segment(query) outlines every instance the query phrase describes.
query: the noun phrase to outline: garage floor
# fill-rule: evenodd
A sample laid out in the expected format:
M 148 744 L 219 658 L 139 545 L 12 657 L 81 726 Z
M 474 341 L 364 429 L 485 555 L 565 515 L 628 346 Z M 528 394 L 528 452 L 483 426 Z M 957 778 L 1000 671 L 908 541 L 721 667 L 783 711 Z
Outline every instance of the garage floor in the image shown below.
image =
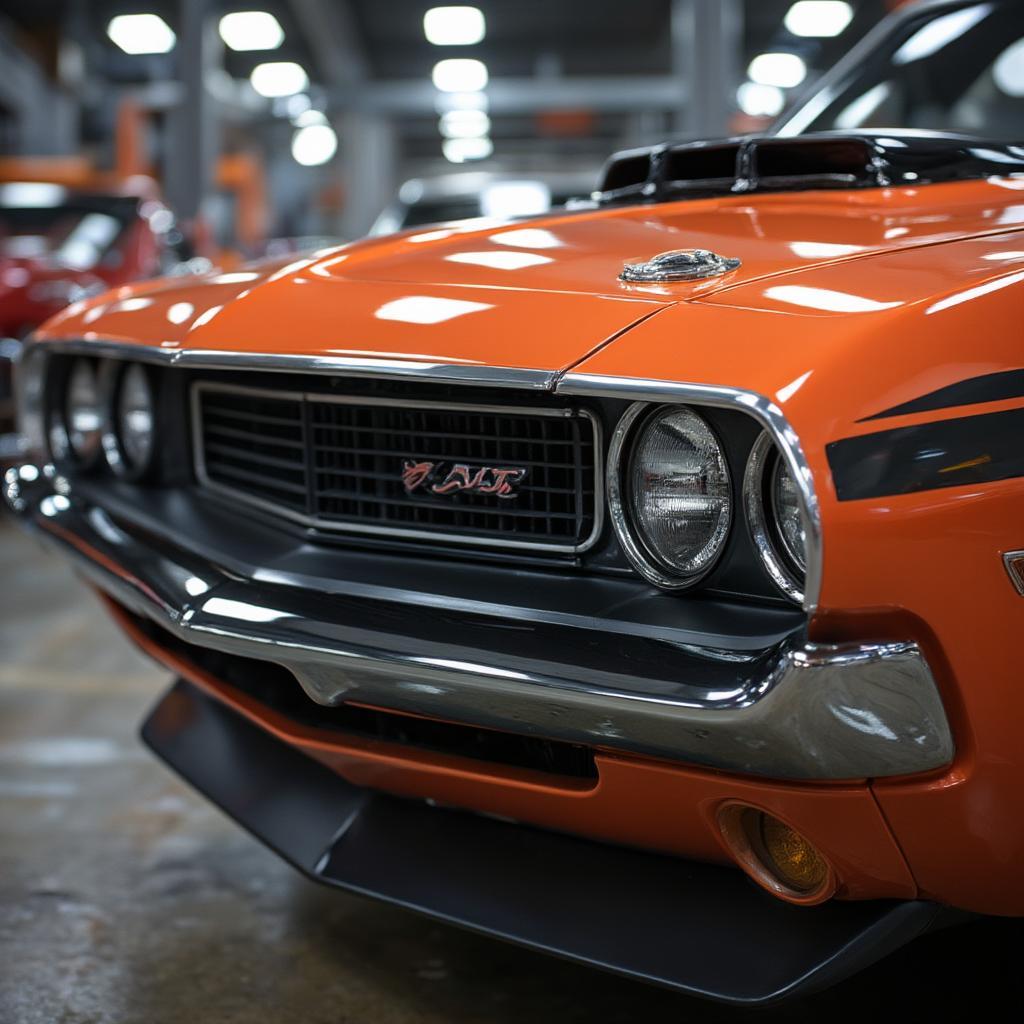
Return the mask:
M 431 923 L 419 917 L 317 887 L 297 876 L 168 773 L 136 742 L 135 726 L 168 678 L 120 638 L 90 593 L 64 567 L 0 516 L 0 1022 L 7 1024 L 169 1024 L 175 1022 L 342 1024 L 584 1022 L 715 1021 L 750 1018 Z M 885 1018 L 960 1020 L 1015 983 L 1024 928 L 1015 922 L 986 922 L 928 938 L 838 990 L 760 1018 L 858 1020 L 885 1008 Z

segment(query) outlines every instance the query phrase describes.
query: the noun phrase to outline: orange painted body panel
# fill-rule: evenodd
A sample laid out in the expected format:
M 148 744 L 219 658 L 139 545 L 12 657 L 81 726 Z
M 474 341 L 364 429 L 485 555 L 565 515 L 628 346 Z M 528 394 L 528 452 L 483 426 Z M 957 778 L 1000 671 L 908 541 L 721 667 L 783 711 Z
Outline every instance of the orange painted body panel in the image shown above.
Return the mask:
M 916 885 L 866 785 L 805 786 L 750 780 L 601 751 L 595 757 L 599 778 L 593 786 L 574 779 L 558 785 L 536 772 L 481 767 L 478 762 L 354 738 L 340 739 L 290 721 L 148 639 L 108 600 L 107 604 L 123 628 L 147 653 L 285 741 L 334 770 L 356 785 L 373 787 L 405 797 L 426 799 L 600 840 L 652 849 L 704 861 L 730 863 L 714 820 L 722 803 L 737 799 L 776 814 L 810 837 L 831 859 L 841 881 L 841 898 L 915 898 Z
M 1024 227 L 1024 204 L 1005 206 L 1013 190 L 988 182 L 972 182 L 925 189 L 877 190 L 838 194 L 766 195 L 754 202 L 732 198 L 573 214 L 516 225 L 481 222 L 355 243 L 290 263 L 269 264 L 195 281 L 171 278 L 73 305 L 48 323 L 42 337 L 88 337 L 101 335 L 165 348 L 370 357 L 545 369 L 566 369 L 637 320 L 665 306 L 691 302 L 759 279 L 836 264 L 854 283 L 872 254 L 907 250 L 941 268 L 942 258 L 921 254 L 924 247 L 962 237 Z M 660 250 L 702 245 L 741 259 L 744 266 L 727 278 L 678 285 L 625 285 L 616 278 L 625 261 L 646 259 Z M 676 375 L 689 371 L 690 348 L 671 347 L 662 354 Z M 638 366 L 634 374 L 658 376 L 658 367 Z
M 863 418 L 963 379 L 1024 366 L 1024 182 L 1012 178 L 912 188 L 724 198 L 573 214 L 516 225 L 472 224 L 351 245 L 296 264 L 243 274 L 141 286 L 72 307 L 47 325 L 41 339 L 106 337 L 168 348 L 326 355 L 504 366 L 736 387 L 775 400 L 799 438 L 813 474 L 822 520 L 823 574 L 819 608 L 810 624 L 812 640 L 915 638 L 935 670 L 953 728 L 958 754 L 951 770 L 932 779 L 892 780 L 870 785 L 922 894 L 975 911 L 1024 915 L 1024 772 L 1019 721 L 1024 713 L 1015 640 L 1024 625 L 1024 603 L 1002 570 L 1001 553 L 1024 547 L 1024 479 L 1013 479 L 875 499 L 838 502 L 825 452 L 829 442 L 882 428 Z M 600 786 L 591 792 L 553 792 L 367 751 L 315 751 L 352 779 L 600 837 L 715 857 L 703 819 L 714 800 L 749 795 L 770 809 L 777 808 L 845 865 L 851 894 L 894 895 L 914 888 L 894 865 L 868 787 L 777 786 L 602 754 Z M 706 247 L 744 261 L 736 273 L 696 284 L 626 286 L 616 280 L 623 262 L 690 245 Z M 1010 407 L 1005 402 L 942 413 L 946 418 Z M 886 420 L 885 428 L 929 421 L 934 413 Z

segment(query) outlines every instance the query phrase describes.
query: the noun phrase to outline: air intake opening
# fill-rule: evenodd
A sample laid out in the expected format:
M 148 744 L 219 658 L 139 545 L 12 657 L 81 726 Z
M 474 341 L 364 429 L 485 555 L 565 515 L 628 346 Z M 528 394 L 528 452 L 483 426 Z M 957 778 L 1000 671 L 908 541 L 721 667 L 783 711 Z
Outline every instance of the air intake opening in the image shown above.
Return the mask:
M 867 181 L 875 183 L 870 170 L 872 154 L 867 144 L 859 139 L 836 139 L 814 140 L 788 139 L 780 141 L 760 143 L 755 149 L 753 175 L 761 184 L 781 179 L 813 179 L 823 184 L 828 183 L 848 185 Z
M 665 152 L 662 168 L 662 177 L 669 186 L 690 184 L 694 186 L 716 183 L 730 188 L 737 175 L 737 164 L 740 148 L 737 144 L 670 149 Z
M 658 200 L 765 191 L 785 191 L 801 189 L 885 187 L 901 183 L 924 184 L 982 178 L 1024 171 L 1024 149 L 1004 143 L 978 144 L 978 139 L 946 133 L 884 131 L 877 134 L 865 131 L 857 134 L 823 133 L 791 137 L 757 137 L 654 147 L 647 151 L 632 150 L 615 155 L 606 163 L 598 198 L 602 202 Z
M 614 158 L 606 168 L 601 185 L 601 191 L 613 191 L 623 188 L 642 185 L 648 179 L 651 169 L 651 153 L 645 150 L 638 155 L 632 155 L 624 154 Z

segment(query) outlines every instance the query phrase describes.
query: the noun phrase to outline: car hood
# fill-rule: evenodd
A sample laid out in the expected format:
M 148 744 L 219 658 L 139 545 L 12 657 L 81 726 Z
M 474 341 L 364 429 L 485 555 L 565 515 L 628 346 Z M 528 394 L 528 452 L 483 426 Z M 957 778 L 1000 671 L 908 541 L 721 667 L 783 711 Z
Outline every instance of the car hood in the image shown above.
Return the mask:
M 288 263 L 266 264 L 199 278 L 167 279 L 110 293 L 94 301 L 73 306 L 47 325 L 42 336 L 123 340 L 171 349 L 448 365 L 519 367 L 554 372 L 564 370 L 666 306 L 703 303 L 766 278 L 779 278 L 904 250 L 1011 229 L 1024 223 L 1020 180 L 989 180 L 911 188 L 739 196 L 582 212 L 517 223 L 472 221 L 351 244 Z M 741 261 L 737 270 L 704 281 L 645 285 L 625 284 L 618 279 L 624 263 L 644 261 L 663 251 L 701 247 Z

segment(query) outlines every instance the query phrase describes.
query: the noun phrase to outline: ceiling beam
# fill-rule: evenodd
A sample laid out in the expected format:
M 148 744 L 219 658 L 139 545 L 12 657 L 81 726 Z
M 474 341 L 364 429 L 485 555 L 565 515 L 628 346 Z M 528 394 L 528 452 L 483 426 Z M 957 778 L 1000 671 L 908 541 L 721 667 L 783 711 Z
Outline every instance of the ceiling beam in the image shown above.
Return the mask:
M 319 75 L 312 74 L 330 88 L 342 88 L 349 87 L 367 78 L 369 70 L 351 5 L 347 0 L 289 0 L 294 16 L 304 35 L 316 62 Z
M 686 102 L 686 88 L 676 76 L 624 76 L 539 78 L 527 77 L 492 78 L 487 87 L 488 109 L 493 114 L 519 113 L 524 114 L 548 111 L 586 110 L 596 112 L 633 112 L 649 110 L 677 110 Z M 330 104 L 337 110 L 355 110 L 386 115 L 434 115 L 439 94 L 429 81 L 417 79 L 386 81 L 367 81 L 358 86 L 329 89 Z

